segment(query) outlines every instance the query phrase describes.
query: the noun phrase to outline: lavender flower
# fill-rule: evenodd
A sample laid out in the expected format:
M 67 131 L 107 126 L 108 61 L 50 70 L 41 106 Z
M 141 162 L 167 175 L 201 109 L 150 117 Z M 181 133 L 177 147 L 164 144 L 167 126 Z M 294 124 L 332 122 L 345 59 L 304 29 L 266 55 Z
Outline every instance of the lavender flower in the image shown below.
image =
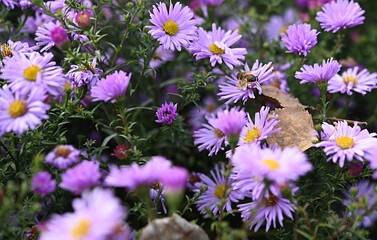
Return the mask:
M 317 35 L 319 34 L 315 29 L 311 31 L 311 25 L 309 24 L 294 24 L 289 26 L 286 33 L 281 33 L 283 43 L 290 53 L 297 53 L 300 55 L 306 56 L 310 51 L 311 48 L 317 44 Z
M 196 58 L 198 60 L 206 58 L 210 58 L 211 67 L 215 67 L 216 63 L 221 64 L 224 62 L 230 69 L 233 69 L 233 66 L 238 66 L 242 65 L 241 60 L 245 60 L 245 55 L 247 52 L 245 48 L 232 48 L 230 47 L 243 37 L 236 31 L 230 31 L 230 30 L 226 32 L 222 29 L 216 27 L 216 24 L 212 24 L 212 32 L 206 32 L 203 28 L 199 28 L 198 33 L 198 39 L 193 43 L 189 49 L 193 54 Z
M 377 73 L 369 73 L 367 69 L 364 69 L 360 71 L 358 67 L 353 67 L 355 68 L 350 68 L 346 71 L 342 73 L 342 75 L 337 74 L 329 80 L 327 90 L 331 93 L 341 92 L 342 94 L 347 93 L 348 95 L 352 95 L 353 91 L 364 95 L 368 92 L 377 87 Z
M 258 94 L 262 94 L 262 89 L 260 85 L 269 80 L 273 77 L 273 68 L 270 61 L 268 64 L 261 64 L 257 59 L 253 66 L 251 70 L 246 63 L 243 71 L 239 72 L 239 74 L 247 74 L 245 77 L 237 77 L 238 74 L 233 73 L 231 77 L 226 76 L 227 79 L 225 83 L 219 85 L 220 91 L 218 94 L 220 96 L 220 100 L 227 100 L 225 104 L 235 103 L 243 99 L 244 103 L 249 99 L 255 99 L 254 89 L 258 90 Z M 253 76 L 257 79 L 255 80 L 257 81 L 249 82 L 249 78 Z
M 201 105 L 193 107 L 190 111 L 189 114 L 188 124 L 192 127 L 193 131 L 199 129 L 204 122 L 206 117 L 215 112 L 216 112 L 217 108 L 217 104 L 216 103 L 212 97 L 206 97 Z
M 49 22 L 37 28 L 36 35 L 35 41 L 36 41 L 38 46 L 45 46 L 40 50 L 42 51 L 46 51 L 56 45 L 58 47 L 62 47 L 65 43 L 69 42 L 68 34 L 67 33 L 65 29 L 61 26 L 60 22 Z
M 92 62 L 89 64 L 89 68 L 84 67 L 86 66 L 71 65 L 71 68 L 66 75 L 66 76 L 69 80 L 72 86 L 76 87 L 80 87 L 87 86 L 90 88 L 96 85 L 96 84 L 103 72 L 102 70 L 96 67 L 97 60 L 95 57 Z
M 4 59 L 5 58 L 12 57 L 13 55 L 30 53 L 37 49 L 39 47 L 34 46 L 32 47 L 26 42 L 17 41 L 13 42 L 13 41 L 9 39 L 6 44 L 1 44 L 0 47 L 0 53 Z
M 181 51 L 181 46 L 187 47 L 192 40 L 196 37 L 196 21 L 193 19 L 194 15 L 190 8 L 186 6 L 182 8 L 182 4 L 178 2 L 173 5 L 171 2 L 168 11 L 165 3 L 160 2 L 153 6 L 153 12 L 150 13 L 150 21 L 153 25 L 146 28 L 150 28 L 149 32 L 154 38 L 158 40 L 161 45 L 166 49 L 175 50 Z
M 356 26 L 362 24 L 365 18 L 363 15 L 365 12 L 358 3 L 351 0 L 335 0 L 327 3 L 323 6 L 321 11 L 317 13 L 316 19 L 320 24 L 322 28 L 326 31 L 331 31 L 334 33 L 338 31 L 343 28 L 344 29 Z
M 59 169 L 65 169 L 71 165 L 78 162 L 80 159 L 80 151 L 76 149 L 71 145 L 57 145 L 52 151 L 48 153 L 45 159 L 46 163 L 48 163 L 58 168 Z
M 17 54 L 10 58 L 3 59 L 4 66 L 1 70 L 0 78 L 6 79 L 10 83 L 9 85 L 12 90 L 21 92 L 23 94 L 35 87 L 43 89 L 54 96 L 59 96 L 63 90 L 66 82 L 64 77 L 62 68 L 58 66 L 57 67 L 55 62 L 51 61 L 54 56 L 50 53 L 42 55 L 37 52 L 33 52 L 29 54 Z
M 51 193 L 55 190 L 56 184 L 55 180 L 52 178 L 51 174 L 46 171 L 40 171 L 42 172 L 38 172 L 33 178 L 31 182 L 31 190 L 35 193 L 43 197 Z
M 169 192 L 179 192 L 183 190 L 184 190 L 188 177 L 188 172 L 185 168 L 177 167 L 173 167 L 168 170 L 167 169 L 166 174 L 165 174 L 161 176 L 161 182 L 166 190 Z
M 115 103 L 117 98 L 124 96 L 128 86 L 131 77 L 131 73 L 127 74 L 126 72 L 120 71 L 115 71 L 115 72 L 107 76 L 106 77 L 106 78 L 99 81 L 97 83 L 93 88 L 92 86 L 91 93 L 92 97 L 94 98 L 93 101 L 109 101 L 113 103 Z
M 79 195 L 86 189 L 96 186 L 98 182 L 101 177 L 99 166 L 99 162 L 95 161 L 87 161 L 85 160 L 78 164 L 74 167 L 68 170 L 62 174 L 62 181 L 59 186 L 63 189 L 70 191 L 75 194 Z
M 325 139 L 319 143 L 318 143 L 313 146 L 318 147 L 324 147 L 324 151 L 328 157 L 327 161 L 331 160 L 335 163 L 339 161 L 339 166 L 342 167 L 344 166 L 345 160 L 351 161 L 355 158 L 362 162 L 366 153 L 377 146 L 377 138 L 373 137 L 377 135 L 376 133 L 370 133 L 365 129 L 363 130 L 355 123 L 353 127 L 349 126 L 345 120 L 341 122 L 337 122 L 335 126 L 333 126 L 327 123 L 322 123 L 322 128 Z
M 42 124 L 42 120 L 49 118 L 46 112 L 50 107 L 48 104 L 44 103 L 46 96 L 45 92 L 41 89 L 35 88 L 25 92 L 25 93 L 11 91 L 8 85 L 4 85 L 2 89 L 0 89 L 0 133 L 14 132 L 20 135 L 29 129 L 33 129 Z
M 175 120 L 177 116 L 177 105 L 176 103 L 174 106 L 172 102 L 168 103 L 165 102 L 156 112 L 156 116 L 157 118 L 156 122 L 159 123 L 171 125 Z
M 175 56 L 173 51 L 169 49 L 165 49 L 161 46 L 157 48 L 154 54 L 154 56 L 149 63 L 149 66 L 152 68 L 157 68 L 166 62 L 173 60 Z
M 1 2 L 9 9 L 14 9 L 17 5 L 18 7 L 18 1 L 20 0 L 1 0 L 0 2 Z
M 224 0 L 199 0 L 200 6 L 204 16 L 207 17 L 208 15 L 208 11 L 207 7 L 209 6 L 214 7 L 216 7 L 222 4 Z
M 279 15 L 272 16 L 268 22 L 266 24 L 265 29 L 266 27 L 267 41 L 272 42 L 279 39 L 281 33 L 285 33 L 287 29 L 288 26 L 296 22 L 297 22 L 297 20 L 295 16 L 295 10 L 291 9 L 287 9 L 284 13 L 283 16 L 277 16 Z
M 295 74 L 295 78 L 300 79 L 300 84 L 306 83 L 310 82 L 315 83 L 327 82 L 328 81 L 338 73 L 341 67 L 341 66 L 336 60 L 330 59 L 326 61 L 324 59 L 321 65 L 317 64 L 317 63 L 312 66 L 304 65 L 300 70 L 301 72 L 297 71 Z

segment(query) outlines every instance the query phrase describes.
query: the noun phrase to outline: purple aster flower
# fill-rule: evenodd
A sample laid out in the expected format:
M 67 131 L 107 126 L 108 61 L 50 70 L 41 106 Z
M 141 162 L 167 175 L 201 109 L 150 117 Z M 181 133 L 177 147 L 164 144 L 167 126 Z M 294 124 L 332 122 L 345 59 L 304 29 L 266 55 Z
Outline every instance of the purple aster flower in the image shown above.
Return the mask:
M 203 10 L 203 14 L 206 18 L 208 15 L 208 11 L 207 7 L 209 6 L 212 7 L 216 7 L 222 4 L 224 0 L 199 0 L 199 2 L 202 12 Z
M 281 130 L 281 128 L 275 128 L 278 124 L 280 120 L 277 120 L 275 115 L 268 117 L 270 107 L 262 107 L 259 112 L 255 113 L 255 122 L 252 121 L 249 114 L 247 114 L 248 118 L 248 121 L 246 125 L 242 130 L 240 134 L 239 142 L 238 144 L 240 145 L 254 143 L 259 143 L 267 138 L 268 136 Z
M 364 228 L 372 227 L 374 223 L 377 219 L 377 212 L 375 208 L 376 201 L 375 194 L 375 189 L 376 187 L 374 183 L 367 181 L 363 181 L 356 183 L 353 187 L 357 188 L 358 192 L 355 198 L 352 202 L 354 203 L 357 202 L 361 202 L 362 206 L 366 204 L 362 202 L 368 201 L 365 207 L 366 208 L 360 207 L 355 210 L 355 214 L 360 216 L 361 215 L 365 215 L 366 211 L 371 211 L 365 216 L 364 216 L 361 223 Z M 345 199 L 342 203 L 346 206 L 350 206 L 351 202 L 350 187 L 345 193 Z
M 238 200 L 243 198 L 243 196 L 234 190 L 230 190 L 230 191 L 227 196 L 226 191 L 229 191 L 227 188 L 230 188 L 232 181 L 230 178 L 228 182 L 228 187 L 226 185 L 226 180 L 224 176 L 225 167 L 221 163 L 221 165 L 217 164 L 214 170 L 215 171 L 211 170 L 212 179 L 203 174 L 200 174 L 201 184 L 207 186 L 207 190 L 199 197 L 196 203 L 198 209 L 202 214 L 206 214 L 209 211 L 216 215 L 218 214 L 219 210 L 219 206 L 224 200 L 225 202 L 223 210 L 228 212 L 232 211 L 231 202 L 238 202 Z
M 353 27 L 362 24 L 365 18 L 363 15 L 365 12 L 358 3 L 351 0 L 335 0 L 327 3 L 323 6 L 321 11 L 317 13 L 316 19 L 320 24 L 322 28 L 326 31 L 331 31 L 334 33 L 338 31 L 343 28 L 344 29 Z
M 37 49 L 37 47 L 36 46 L 30 47 L 28 43 L 26 42 L 22 42 L 18 41 L 14 42 L 13 41 L 9 39 L 6 44 L 1 44 L 0 47 L 0 53 L 3 58 L 9 58 L 17 54 L 23 54 L 30 53 Z
M 291 67 L 292 64 L 291 63 L 287 63 L 285 64 L 278 64 L 273 67 L 272 77 L 268 80 L 267 80 L 260 84 L 263 85 L 269 85 L 274 86 L 278 88 L 284 93 L 289 93 L 290 91 L 287 81 L 287 75 L 284 71 Z
M 177 115 L 177 104 L 174 105 L 172 102 L 168 103 L 165 102 L 161 107 L 157 109 L 156 114 L 157 119 L 156 122 L 159 123 L 171 125 L 176 119 Z
M 377 179 L 377 143 L 376 146 L 371 149 L 366 153 L 365 158 L 365 159 L 369 161 L 370 165 L 368 166 L 375 171 L 374 172 L 372 176 L 375 179 Z
M 50 164 L 54 166 L 59 169 L 65 169 L 73 164 L 78 162 L 80 159 L 80 151 L 76 149 L 71 145 L 57 145 L 52 151 L 48 153 L 45 159 L 46 163 Z
M 8 85 L 4 85 L 2 89 L 0 89 L 0 133 L 9 132 L 14 132 L 20 135 L 29 129 L 33 129 L 42 124 L 42 119 L 48 119 L 48 116 L 46 112 L 50 107 L 49 105 L 44 103 L 44 101 L 47 97 L 43 89 L 34 88 L 24 93 L 11 91 Z
M 315 29 L 311 30 L 311 25 L 309 24 L 294 24 L 289 26 L 286 32 L 281 34 L 283 43 L 290 53 L 297 53 L 301 55 L 305 56 L 311 51 L 309 50 L 317 44 L 317 35 L 319 34 Z
M 3 59 L 4 66 L 1 70 L 1 74 L 0 77 L 7 80 L 12 90 L 22 92 L 20 93 L 25 93 L 33 88 L 41 88 L 54 96 L 59 96 L 63 91 L 66 81 L 61 67 L 57 66 L 55 62 L 50 60 L 54 57 L 52 53 L 47 53 L 43 55 L 37 52 L 33 52 L 29 54 L 17 54 L 10 58 Z
M 279 185 L 283 185 L 290 181 L 296 181 L 299 177 L 304 175 L 312 169 L 312 165 L 308 160 L 306 155 L 296 147 L 287 147 L 283 149 L 275 148 L 277 149 L 272 149 L 266 148 L 262 149 L 257 145 L 242 145 L 236 149 L 234 154 L 232 157 L 232 164 L 238 169 L 249 168 L 253 166 L 250 170 L 250 175 L 259 179 L 267 179 Z
M 161 182 L 166 190 L 166 191 L 171 192 L 176 192 L 183 191 L 186 185 L 188 177 L 188 172 L 185 168 L 177 167 L 173 167 L 169 169 L 168 169 L 165 174 L 161 176 Z
M 296 15 L 296 11 L 292 9 L 288 9 L 284 12 L 283 16 L 278 16 L 276 15 L 271 17 L 269 21 L 266 24 L 265 28 L 266 28 L 267 39 L 270 43 L 279 39 L 281 33 L 285 33 L 287 31 L 287 27 L 292 24 L 298 22 L 298 20 L 295 15 Z
M 97 83 L 91 90 L 91 94 L 93 98 L 93 101 L 109 101 L 113 103 L 115 103 L 117 98 L 124 96 L 128 86 L 131 77 L 131 73 L 127 74 L 126 72 L 120 71 L 115 71 L 115 72 L 107 76 L 106 77 L 106 78 L 99 81 Z
M 326 3 L 333 1 L 331 0 L 296 0 L 297 5 L 302 8 L 317 9 L 315 8 L 320 7 L 322 6 Z
M 334 126 L 327 123 L 323 123 L 322 126 L 323 134 L 325 135 L 325 139 L 319 143 L 318 143 L 313 146 L 318 147 L 324 147 L 324 151 L 328 157 L 327 161 L 331 160 L 335 163 L 339 161 L 339 166 L 343 167 L 346 160 L 350 162 L 355 158 L 358 160 L 362 161 L 366 153 L 377 146 L 377 138 L 373 137 L 377 135 L 376 133 L 370 133 L 365 129 L 363 130 L 355 123 L 353 127 L 349 126 L 345 120 L 341 122 L 337 122 Z
M 230 110 L 226 109 L 224 110 L 220 110 L 214 114 L 207 117 L 208 123 L 210 124 L 202 124 L 203 127 L 198 130 L 194 131 L 193 135 L 194 139 L 194 144 L 198 146 L 199 151 L 203 151 L 205 149 L 210 151 L 209 156 L 216 154 L 221 149 L 223 149 L 222 145 L 227 146 L 229 143 L 227 138 L 233 135 L 237 135 L 237 137 L 246 123 L 246 113 L 242 110 L 238 110 L 237 108 L 233 108 Z
M 40 171 L 42 172 L 38 172 L 33 178 L 31 182 L 31 190 L 35 193 L 43 197 L 51 193 L 55 190 L 56 185 L 56 181 L 52 178 L 51 174 L 46 171 Z
M 297 71 L 295 74 L 295 78 L 301 80 L 300 83 L 301 84 L 310 82 L 315 83 L 326 82 L 330 80 L 332 78 L 340 71 L 341 66 L 336 60 L 330 59 L 326 61 L 324 59 L 321 65 L 317 64 L 312 65 L 314 66 L 304 65 L 300 70 L 301 72 Z
M 45 46 L 40 50 L 42 51 L 46 51 L 53 47 L 54 46 L 60 47 L 62 46 L 69 41 L 68 35 L 65 29 L 61 26 L 60 22 L 48 22 L 37 28 L 36 35 L 37 36 L 35 39 L 37 45 L 40 46 Z
M 159 46 L 156 50 L 153 57 L 150 62 L 149 65 L 151 68 L 157 68 L 166 62 L 170 61 L 174 59 L 174 51 L 173 51 L 169 49 L 165 49 L 161 46 Z
M 353 91 L 357 92 L 363 95 L 375 88 L 377 84 L 377 73 L 369 73 L 367 69 L 364 69 L 360 71 L 358 67 L 353 67 L 355 68 L 350 68 L 346 71 L 342 73 L 342 75 L 337 74 L 329 80 L 327 90 L 331 93 L 341 92 L 342 94 L 347 93 L 348 95 L 352 95 Z
M 92 62 L 89 64 L 89 68 L 88 68 L 83 65 L 78 66 L 76 65 L 71 65 L 71 68 L 66 75 L 66 76 L 69 80 L 72 86 L 77 87 L 87 86 L 90 88 L 96 85 L 96 84 L 103 72 L 102 70 L 96 67 L 97 60 L 95 57 Z
M 206 117 L 212 114 L 218 110 L 217 104 L 216 103 L 212 97 L 207 97 L 203 100 L 203 104 L 200 105 L 193 108 L 189 113 L 189 117 L 188 124 L 193 128 L 191 129 L 196 130 L 200 128 L 204 122 Z
M 211 67 L 215 67 L 216 63 L 221 64 L 224 62 L 230 69 L 233 69 L 233 66 L 238 66 L 242 65 L 241 60 L 245 60 L 245 55 L 247 52 L 245 48 L 231 48 L 231 46 L 241 39 L 242 36 L 236 31 L 232 31 L 230 30 L 226 32 L 220 28 L 216 28 L 216 24 L 212 24 L 212 31 L 206 32 L 203 28 L 199 28 L 198 33 L 198 39 L 193 43 L 189 49 L 198 60 L 206 58 L 210 58 Z
M 255 98 L 254 89 L 258 90 L 258 94 L 262 94 L 262 89 L 260 85 L 269 80 L 273 77 L 273 68 L 270 61 L 268 64 L 261 64 L 257 59 L 253 66 L 251 70 L 247 64 L 244 65 L 244 70 L 238 73 L 233 73 L 231 77 L 226 76 L 227 79 L 225 83 L 219 85 L 220 91 L 218 94 L 220 96 L 220 100 L 227 100 L 225 104 L 235 103 L 242 99 L 244 103 L 249 99 Z
M 88 27 L 90 25 L 91 21 L 91 19 L 90 19 L 92 14 L 91 11 L 90 11 L 86 9 L 85 11 L 81 11 L 77 13 L 76 14 L 74 18 L 75 21 L 79 27 Z
M 9 9 L 13 9 L 18 6 L 18 1 L 20 0 L 0 0 L 0 4 L 1 2 Z
M 165 3 L 160 2 L 153 6 L 153 12 L 154 13 L 150 12 L 150 21 L 153 25 L 146 28 L 150 28 L 149 32 L 154 38 L 158 40 L 161 45 L 166 49 L 175 50 L 181 51 L 181 46 L 187 47 L 190 43 L 196 36 L 196 31 L 197 29 L 195 25 L 194 15 L 188 6 L 182 8 L 182 4 L 178 2 L 173 5 L 170 1 L 169 11 Z
M 86 189 L 96 186 L 98 182 L 101 177 L 99 166 L 99 162 L 95 161 L 87 161 L 85 160 L 78 164 L 72 168 L 68 169 L 67 171 L 62 174 L 62 180 L 59 186 L 63 189 L 67 190 L 73 193 L 78 195 L 82 193 Z
M 241 216 L 243 220 L 249 222 L 251 230 L 254 226 L 254 231 L 258 230 L 265 221 L 266 223 L 266 232 L 270 229 L 271 225 L 276 229 L 276 218 L 281 226 L 283 226 L 284 215 L 289 218 L 293 220 L 292 212 L 294 211 L 293 205 L 289 200 L 282 197 L 271 194 L 269 196 L 257 201 L 253 201 L 249 203 L 239 204 L 238 207 L 241 212 Z

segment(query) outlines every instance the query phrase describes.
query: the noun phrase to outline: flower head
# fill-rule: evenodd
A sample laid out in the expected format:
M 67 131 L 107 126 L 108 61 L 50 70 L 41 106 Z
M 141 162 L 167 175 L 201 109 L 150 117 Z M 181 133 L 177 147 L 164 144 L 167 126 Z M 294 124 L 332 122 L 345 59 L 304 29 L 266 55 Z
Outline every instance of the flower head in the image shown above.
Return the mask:
M 366 153 L 377 146 L 377 138 L 373 137 L 377 135 L 376 133 L 370 133 L 365 129 L 363 130 L 355 123 L 353 127 L 349 126 L 346 121 L 336 122 L 335 126 L 325 123 L 322 124 L 322 128 L 325 139 L 319 143 L 314 146 L 319 147 L 324 147 L 324 151 L 328 157 L 328 161 L 332 160 L 334 163 L 338 162 L 340 167 L 344 167 L 345 160 L 351 161 L 355 158 L 362 161 Z
M 312 31 L 310 24 L 294 24 L 289 26 L 286 32 L 281 34 L 283 43 L 290 53 L 297 53 L 300 55 L 306 56 L 310 51 L 311 48 L 317 44 L 317 35 L 319 34 L 314 28 Z
M 227 100 L 225 104 L 235 103 L 242 99 L 244 103 L 249 99 L 255 98 L 254 89 L 258 90 L 258 94 L 262 94 L 262 89 L 260 85 L 269 80 L 273 77 L 273 68 L 270 61 L 268 64 L 261 64 L 257 59 L 250 70 L 248 64 L 245 64 L 244 70 L 237 73 L 233 73 L 231 77 L 226 76 L 227 80 L 224 84 L 219 85 L 220 91 L 218 94 L 220 96 L 220 100 Z
M 301 84 L 310 82 L 315 83 L 326 82 L 328 81 L 338 73 L 341 67 L 341 66 L 336 60 L 330 59 L 326 61 L 324 59 L 321 65 L 317 64 L 317 63 L 312 66 L 304 65 L 300 70 L 301 72 L 297 71 L 295 74 L 295 78 L 300 79 Z
M 96 85 L 96 84 L 103 72 L 102 70 L 96 67 L 97 60 L 95 57 L 92 62 L 89 64 L 89 68 L 86 67 L 82 65 L 78 66 L 79 65 L 71 65 L 71 69 L 67 72 L 66 76 L 69 80 L 72 85 L 72 86 L 77 87 L 87 86 L 90 88 Z
M 0 45 L 0 53 L 3 58 L 9 58 L 17 54 L 25 54 L 30 53 L 37 49 L 39 47 L 35 46 L 32 46 L 32 47 L 26 42 L 17 41 L 13 42 L 13 41 L 9 39 L 6 43 Z
M 46 111 L 51 107 L 44 102 L 46 95 L 43 89 L 34 88 L 26 92 L 15 92 L 10 89 L 8 85 L 4 85 L 2 89 L 0 89 L 0 133 L 9 132 L 14 132 L 20 135 L 29 129 L 33 129 L 42 124 L 42 120 L 48 118 Z
M 227 196 L 227 191 L 226 180 L 224 174 L 225 169 L 224 165 L 216 165 L 214 170 L 211 170 L 212 179 L 203 174 L 200 174 L 201 184 L 207 186 L 207 190 L 199 197 L 196 203 L 199 211 L 203 214 L 207 214 L 207 211 L 211 211 L 214 215 L 218 214 L 219 210 L 219 206 L 224 200 L 223 210 L 230 212 L 232 209 L 231 202 L 238 202 L 239 199 L 242 199 L 242 195 L 235 191 L 231 190 Z M 231 185 L 232 181 L 230 180 L 228 187 Z M 197 188 L 196 191 L 200 191 Z
M 57 145 L 52 151 L 48 153 L 45 159 L 46 163 L 48 163 L 58 168 L 59 169 L 65 169 L 73 164 L 78 162 L 80 159 L 80 151 L 76 149 L 71 145 Z
M 0 77 L 7 80 L 12 90 L 22 92 L 20 93 L 25 93 L 33 88 L 41 88 L 47 92 L 54 96 L 59 96 L 63 90 L 66 82 L 64 77 L 62 68 L 58 66 L 57 67 L 55 62 L 51 61 L 53 57 L 53 53 L 47 53 L 43 55 L 37 52 L 32 52 L 29 54 L 17 54 L 10 58 L 3 59 L 4 68 L 2 68 Z
M 152 26 L 146 26 L 150 29 L 149 32 L 154 38 L 158 40 L 161 45 L 166 49 L 175 50 L 181 51 L 181 47 L 187 47 L 192 40 L 196 37 L 196 21 L 193 19 L 194 15 L 188 6 L 182 7 L 182 4 L 178 2 L 173 5 L 171 2 L 168 11 L 167 7 L 165 3 L 160 2 L 153 6 L 153 10 L 150 14 Z
M 40 50 L 42 51 L 46 51 L 53 47 L 54 46 L 60 47 L 62 46 L 69 41 L 68 35 L 65 29 L 61 26 L 60 22 L 48 22 L 37 28 L 36 35 L 35 41 L 36 41 L 38 46 L 45 46 Z
M 177 115 L 177 104 L 174 105 L 172 102 L 168 103 L 165 102 L 156 112 L 156 116 L 157 118 L 156 122 L 159 123 L 171 125 L 176 119 Z
M 120 71 L 115 71 L 115 72 L 107 76 L 103 79 L 97 82 L 97 83 L 93 88 L 92 86 L 91 93 L 92 97 L 94 98 L 93 101 L 109 101 L 113 103 L 115 103 L 117 98 L 124 96 L 128 86 L 131 77 L 131 73 L 127 74 L 126 72 Z
M 352 0 L 335 0 L 324 4 L 321 11 L 317 13 L 316 19 L 320 24 L 322 28 L 326 31 L 331 31 L 334 33 L 338 31 L 343 28 L 344 29 L 356 26 L 362 24 L 365 18 L 363 15 L 366 12 L 360 7 L 359 3 L 355 2 Z
M 31 190 L 35 193 L 43 197 L 51 193 L 55 190 L 56 185 L 56 181 L 52 178 L 51 174 L 46 171 L 40 171 L 42 172 L 38 172 L 33 178 L 31 182 Z
M 86 189 L 96 186 L 98 182 L 101 177 L 99 166 L 99 162 L 95 161 L 87 161 L 85 160 L 68 170 L 62 174 L 62 181 L 59 186 L 64 189 L 70 191 L 75 194 L 80 194 Z
M 216 63 L 221 64 L 224 62 L 230 69 L 233 69 L 233 66 L 238 66 L 242 65 L 241 60 L 245 60 L 245 55 L 247 52 L 245 48 L 232 48 L 230 47 L 243 37 L 236 31 L 232 31 L 230 30 L 226 32 L 222 29 L 216 27 L 216 24 L 212 24 L 212 31 L 206 32 L 203 28 L 199 28 L 198 33 L 198 39 L 194 42 L 190 48 L 190 50 L 196 58 L 198 60 L 206 58 L 210 58 L 211 67 L 215 67 Z
M 270 19 L 266 24 L 265 29 L 266 27 L 267 40 L 270 42 L 274 41 L 279 39 L 281 33 L 285 33 L 287 29 L 288 26 L 296 22 L 297 22 L 296 13 L 292 8 L 290 8 L 285 11 L 283 15 L 281 16 L 276 15 L 271 17 Z
M 347 69 L 347 71 L 343 72 L 342 75 L 337 74 L 329 80 L 327 88 L 328 92 L 333 93 L 339 92 L 343 94 L 346 93 L 349 95 L 353 95 L 353 92 L 357 92 L 364 95 L 369 92 L 377 86 L 377 73 L 369 73 L 367 69 L 360 70 L 357 66 L 356 67 Z

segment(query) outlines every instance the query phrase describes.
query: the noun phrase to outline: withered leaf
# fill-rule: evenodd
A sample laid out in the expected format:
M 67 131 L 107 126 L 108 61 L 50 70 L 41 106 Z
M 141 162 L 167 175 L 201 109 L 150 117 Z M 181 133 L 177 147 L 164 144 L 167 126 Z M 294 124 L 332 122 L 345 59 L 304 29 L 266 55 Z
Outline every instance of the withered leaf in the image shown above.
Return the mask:
M 272 104 L 276 107 L 278 108 L 289 107 L 301 107 L 305 108 L 305 106 L 300 103 L 298 99 L 291 96 L 290 94 L 282 92 L 279 88 L 273 86 L 267 85 L 261 86 L 262 88 L 262 93 L 261 97 L 265 99 L 268 102 Z
M 267 138 L 267 142 L 271 145 L 278 144 L 282 148 L 290 146 L 290 147 L 295 146 L 299 147 L 303 151 L 304 151 L 313 146 L 313 141 L 317 140 L 314 134 L 315 132 L 312 117 L 309 112 L 302 107 L 297 106 L 295 107 L 286 107 L 282 109 L 276 109 L 270 113 L 271 117 L 276 112 L 277 118 L 280 121 L 277 127 L 281 127 L 281 130 L 276 133 L 271 135 Z

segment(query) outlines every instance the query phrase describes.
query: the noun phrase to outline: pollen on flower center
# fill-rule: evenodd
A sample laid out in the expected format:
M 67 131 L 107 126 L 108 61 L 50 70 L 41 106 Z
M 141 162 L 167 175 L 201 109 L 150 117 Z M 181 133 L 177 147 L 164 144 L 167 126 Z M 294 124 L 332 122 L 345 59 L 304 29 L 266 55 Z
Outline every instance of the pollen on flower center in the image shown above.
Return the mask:
M 67 158 L 71 152 L 70 149 L 62 145 L 61 145 L 57 146 L 57 147 L 55 151 L 55 155 L 56 157 L 60 157 Z
M 214 128 L 214 132 L 217 136 L 217 137 L 221 138 L 225 136 L 225 135 L 221 130 L 216 128 L 215 130 Z
M 79 238 L 84 237 L 88 234 L 89 231 L 91 226 L 90 221 L 86 220 L 88 219 L 83 219 L 78 222 L 78 223 L 71 231 L 71 236 L 75 238 Z
M 163 30 L 169 35 L 173 36 L 177 34 L 179 30 L 179 26 L 178 25 L 175 21 L 171 20 L 169 20 L 164 23 Z
M 0 51 L 2 56 L 5 57 L 12 57 L 12 48 L 8 45 L 6 44 L 2 44 L 0 47 Z
M 26 102 L 18 100 L 16 100 L 10 104 L 8 111 L 9 115 L 13 118 L 16 118 L 24 115 L 27 111 L 27 106 Z
M 283 26 L 280 30 L 280 33 L 286 33 L 287 31 L 288 26 L 287 28 L 287 26 Z
M 37 77 L 37 75 L 41 70 L 41 68 L 37 65 L 33 65 L 35 64 L 31 65 L 25 69 L 24 68 L 23 74 L 24 78 L 30 81 L 35 81 Z
M 261 136 L 261 132 L 260 132 L 259 128 L 255 127 L 247 131 L 247 133 L 245 137 L 244 138 L 244 139 L 246 143 L 250 143 L 253 142 L 253 141 Z
M 270 206 L 274 206 L 276 205 L 278 200 L 277 199 L 275 195 L 274 197 L 274 195 L 270 193 L 268 198 L 265 198 L 264 196 L 263 201 L 264 205 L 269 207 Z
M 354 145 L 354 140 L 351 138 L 347 136 L 340 136 L 342 137 L 338 137 L 335 141 L 335 142 L 340 148 L 344 149 L 348 149 L 353 147 Z
M 219 199 L 222 199 L 224 197 L 225 189 L 225 185 L 223 184 L 221 185 L 220 185 L 216 188 L 214 192 L 215 196 Z
M 150 187 L 155 190 L 159 190 L 161 186 L 161 185 L 159 181 L 155 181 L 151 183 Z
M 358 83 L 358 81 L 356 77 L 354 76 L 347 75 L 343 77 L 343 82 L 347 84 L 351 83 L 355 84 L 354 85 Z
M 214 43 L 213 43 L 209 46 L 209 50 L 214 54 L 218 54 L 216 55 L 222 54 L 226 53 L 224 52 L 226 51 L 220 48 Z
M 262 161 L 262 163 L 268 166 L 270 170 L 275 170 L 279 168 L 280 166 L 280 165 L 277 161 L 269 159 L 266 159 Z

